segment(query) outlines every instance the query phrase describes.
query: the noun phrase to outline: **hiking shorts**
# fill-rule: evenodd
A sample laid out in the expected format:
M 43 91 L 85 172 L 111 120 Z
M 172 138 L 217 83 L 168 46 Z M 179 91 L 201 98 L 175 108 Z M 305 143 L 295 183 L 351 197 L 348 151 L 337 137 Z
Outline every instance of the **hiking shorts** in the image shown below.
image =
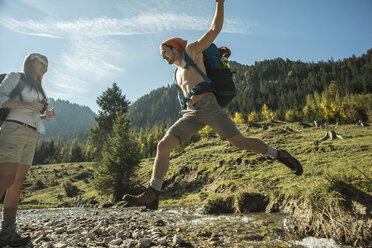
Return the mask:
M 181 142 L 185 141 L 186 139 L 190 137 L 206 125 L 210 126 L 222 139 L 230 138 L 240 133 L 235 124 L 225 112 L 221 108 L 218 103 L 214 94 L 208 94 L 201 99 L 192 106 L 188 106 L 186 110 L 181 110 L 182 117 L 171 126 L 167 133 L 169 133 L 181 139 Z
M 37 131 L 29 127 L 17 123 L 5 121 L 1 127 L 0 136 L 0 163 L 12 163 L 26 165 L 32 165 L 33 160 L 36 146 L 36 139 Z

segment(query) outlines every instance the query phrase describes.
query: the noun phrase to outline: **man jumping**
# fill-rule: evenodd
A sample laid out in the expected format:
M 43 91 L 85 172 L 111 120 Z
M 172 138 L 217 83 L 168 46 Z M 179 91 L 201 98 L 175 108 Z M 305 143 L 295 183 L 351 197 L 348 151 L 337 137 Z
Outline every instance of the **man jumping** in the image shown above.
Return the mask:
M 276 149 L 256 138 L 247 138 L 243 136 L 237 128 L 235 124 L 221 108 L 217 102 L 215 95 L 211 92 L 203 92 L 205 93 L 193 95 L 187 103 L 187 108 L 182 111 L 182 116 L 178 121 L 173 124 L 162 139 L 157 145 L 157 152 L 154 163 L 152 177 L 148 187 L 141 195 L 124 195 L 123 200 L 127 202 L 129 206 L 144 206 L 149 209 L 158 210 L 159 196 L 164 178 L 168 170 L 170 153 L 173 149 L 205 126 L 209 125 L 221 138 L 226 140 L 236 147 L 265 155 L 277 160 L 289 168 L 291 172 L 298 176 L 302 174 L 303 170 L 299 161 L 293 157 L 286 151 Z M 215 15 L 210 28 L 200 39 L 188 45 L 186 40 L 179 38 L 172 38 L 165 41 L 161 44 L 160 49 L 161 56 L 167 63 L 176 65 L 176 79 L 185 96 L 197 85 L 204 81 L 201 75 L 192 66 L 188 66 L 183 58 L 183 53 L 186 52 L 200 69 L 206 74 L 206 69 L 203 60 L 203 51 L 210 46 L 222 29 L 224 16 L 224 0 L 216 0 L 216 8 Z

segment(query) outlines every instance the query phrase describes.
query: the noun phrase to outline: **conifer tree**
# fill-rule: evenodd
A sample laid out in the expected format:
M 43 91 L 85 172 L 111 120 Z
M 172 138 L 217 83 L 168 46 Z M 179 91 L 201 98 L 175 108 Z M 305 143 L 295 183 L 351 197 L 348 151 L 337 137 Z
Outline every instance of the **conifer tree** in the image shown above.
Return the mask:
M 129 134 L 129 122 L 127 118 L 124 114 L 118 115 L 113 125 L 113 132 L 107 139 L 107 141 L 104 145 L 102 155 L 102 161 L 97 167 L 95 179 L 95 185 L 98 190 L 104 193 L 112 195 L 114 202 L 120 201 L 123 195 L 129 191 L 130 187 L 130 179 L 134 171 L 140 160 L 140 144 Z
M 77 139 L 74 139 L 70 148 L 69 154 L 70 160 L 70 162 L 82 162 L 84 160 L 83 157 L 83 153 L 80 145 Z
M 113 121 L 119 116 L 126 113 L 128 109 L 128 106 L 130 103 L 122 93 L 121 90 L 116 83 L 113 83 L 112 87 L 103 92 L 103 94 L 97 98 L 97 103 L 100 108 L 98 116 L 95 118 L 96 124 L 95 126 L 91 128 L 89 132 L 88 145 L 92 146 L 93 156 L 97 162 L 102 158 L 101 152 L 104 144 L 107 138 L 111 134 L 113 127 Z

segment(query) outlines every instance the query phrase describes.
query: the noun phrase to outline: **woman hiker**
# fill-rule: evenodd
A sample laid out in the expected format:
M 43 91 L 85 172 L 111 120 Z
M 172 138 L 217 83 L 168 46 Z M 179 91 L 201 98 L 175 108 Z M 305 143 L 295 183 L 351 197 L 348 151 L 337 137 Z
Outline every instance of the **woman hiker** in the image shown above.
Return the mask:
M 16 217 L 19 201 L 21 188 L 28 171 L 32 164 L 35 151 L 37 132 L 44 133 L 45 129 L 42 120 L 47 120 L 55 117 L 54 107 L 48 111 L 48 99 L 42 85 L 42 79 L 48 68 L 48 61 L 45 56 L 37 53 L 31 53 L 25 58 L 21 73 L 13 72 L 9 73 L 0 85 L 0 108 L 9 108 L 9 112 L 0 129 L 0 199 L 5 194 L 3 209 L 3 219 L 1 224 L 0 239 L 0 247 L 7 246 L 19 246 L 26 245 L 30 240 L 29 236 L 23 237 L 16 232 Z M 17 94 L 13 96 L 14 92 L 18 90 Z

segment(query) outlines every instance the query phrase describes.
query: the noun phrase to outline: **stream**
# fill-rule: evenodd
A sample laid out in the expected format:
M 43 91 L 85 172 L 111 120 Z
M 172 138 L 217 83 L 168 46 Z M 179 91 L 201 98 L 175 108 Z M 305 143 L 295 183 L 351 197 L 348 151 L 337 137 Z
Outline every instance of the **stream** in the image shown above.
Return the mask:
M 311 237 L 301 238 L 289 234 L 287 221 L 288 215 L 280 213 L 258 213 L 223 215 L 204 215 L 200 207 L 162 207 L 157 211 L 142 212 L 139 208 L 110 208 L 106 209 L 90 208 L 64 208 L 19 210 L 18 217 L 19 228 L 25 233 L 31 236 L 33 244 L 26 247 L 51 248 L 91 247 L 223 247 L 276 248 L 280 247 L 307 248 L 346 248 L 351 246 L 342 246 L 329 239 Z

